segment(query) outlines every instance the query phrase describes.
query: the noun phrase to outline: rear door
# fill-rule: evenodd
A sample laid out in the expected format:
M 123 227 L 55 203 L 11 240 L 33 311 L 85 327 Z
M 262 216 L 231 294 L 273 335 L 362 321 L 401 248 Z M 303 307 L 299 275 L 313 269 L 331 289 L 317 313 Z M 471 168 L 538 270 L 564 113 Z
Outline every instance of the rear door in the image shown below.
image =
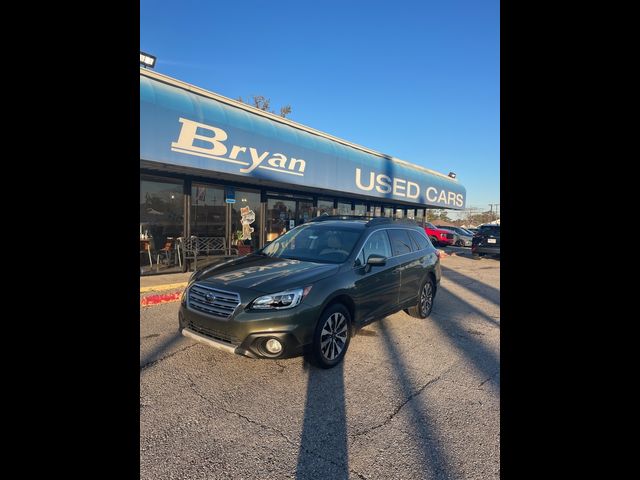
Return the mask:
M 397 269 L 400 275 L 400 283 L 398 303 L 403 303 L 415 297 L 419 289 L 420 278 L 422 273 L 420 252 L 416 251 L 410 238 L 408 229 L 394 228 L 387 230 L 390 238 L 393 253 L 398 262 L 395 268 Z

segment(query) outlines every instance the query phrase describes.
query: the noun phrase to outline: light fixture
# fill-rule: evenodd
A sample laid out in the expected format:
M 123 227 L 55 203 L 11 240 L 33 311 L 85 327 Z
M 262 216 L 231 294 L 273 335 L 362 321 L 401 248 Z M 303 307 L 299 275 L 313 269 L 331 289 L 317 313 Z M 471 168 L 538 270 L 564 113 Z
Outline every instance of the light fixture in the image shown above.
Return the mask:
M 140 51 L 140 64 L 141 64 L 148 68 L 154 68 L 156 61 L 156 57 L 146 53 Z
M 449 171 L 448 176 L 454 179 L 456 178 L 456 174 L 454 172 L 450 172 Z

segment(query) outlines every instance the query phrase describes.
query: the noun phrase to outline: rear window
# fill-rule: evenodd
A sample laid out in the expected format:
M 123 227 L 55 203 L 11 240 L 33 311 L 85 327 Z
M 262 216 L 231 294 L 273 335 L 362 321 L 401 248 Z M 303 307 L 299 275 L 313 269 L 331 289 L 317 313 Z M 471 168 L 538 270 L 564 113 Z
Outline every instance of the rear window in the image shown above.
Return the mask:
M 494 225 L 490 225 L 486 226 L 481 226 L 479 232 L 483 234 L 494 235 L 500 235 L 500 226 Z
M 418 249 L 423 250 L 428 248 L 429 246 L 429 242 L 425 235 L 419 232 L 411 230 L 409 233 L 413 241 L 418 245 Z
M 411 241 L 408 235 L 408 231 L 403 229 L 389 229 L 387 231 L 390 238 L 393 255 L 396 256 L 412 252 Z

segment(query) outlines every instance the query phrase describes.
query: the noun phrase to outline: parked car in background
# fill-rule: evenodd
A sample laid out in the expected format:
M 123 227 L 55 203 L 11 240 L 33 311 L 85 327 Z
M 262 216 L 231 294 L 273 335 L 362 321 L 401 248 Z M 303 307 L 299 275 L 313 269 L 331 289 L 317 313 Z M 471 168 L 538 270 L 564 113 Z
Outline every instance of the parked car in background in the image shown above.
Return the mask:
M 466 230 L 470 232 L 474 235 L 478 232 L 478 228 L 466 228 Z
M 471 250 L 474 255 L 479 256 L 483 256 L 487 254 L 500 255 L 500 225 L 495 225 L 481 225 L 478 230 L 478 233 L 473 237 Z
M 458 235 L 458 240 L 455 241 L 454 245 L 457 246 L 467 247 L 471 247 L 472 243 L 473 234 L 470 232 L 460 227 L 454 226 L 442 226 L 442 228 L 452 231 Z
M 179 312 L 179 328 L 184 336 L 228 352 L 255 358 L 275 359 L 297 355 L 306 351 L 319 367 L 330 368 L 341 362 L 357 329 L 401 310 L 416 318 L 424 319 L 430 315 L 441 276 L 441 266 L 437 251 L 429 242 L 422 227 L 406 222 L 395 222 L 390 218 L 344 219 L 328 216 L 316 218 L 287 232 L 263 248 L 248 255 L 212 266 L 206 266 L 194 272 L 182 296 Z
M 441 227 L 437 227 L 431 223 L 427 222 L 424 228 L 431 242 L 435 246 L 447 246 L 454 245 L 457 240 L 458 235 L 454 232 Z

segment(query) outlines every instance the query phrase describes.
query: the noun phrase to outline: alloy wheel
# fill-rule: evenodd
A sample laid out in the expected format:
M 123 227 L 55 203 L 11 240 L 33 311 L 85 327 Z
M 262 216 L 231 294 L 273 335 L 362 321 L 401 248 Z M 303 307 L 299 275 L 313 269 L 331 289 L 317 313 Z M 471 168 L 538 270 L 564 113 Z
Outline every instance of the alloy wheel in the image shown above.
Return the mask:
M 431 282 L 426 282 L 422 289 L 420 297 L 420 306 L 422 315 L 426 316 L 428 311 L 430 311 L 433 300 L 433 288 Z
M 336 312 L 328 317 L 322 329 L 320 337 L 320 349 L 324 357 L 328 360 L 333 360 L 338 356 L 339 356 L 345 347 L 348 332 L 347 331 L 348 326 L 346 317 L 341 312 Z

